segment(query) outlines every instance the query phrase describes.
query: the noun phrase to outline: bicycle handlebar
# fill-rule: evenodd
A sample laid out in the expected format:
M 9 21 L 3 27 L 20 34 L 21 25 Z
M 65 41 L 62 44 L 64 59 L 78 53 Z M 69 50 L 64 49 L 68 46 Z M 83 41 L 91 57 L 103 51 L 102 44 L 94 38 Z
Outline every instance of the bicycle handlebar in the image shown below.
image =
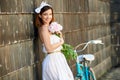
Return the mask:
M 78 44 L 75 48 L 76 53 L 77 52 L 81 52 L 86 49 L 89 44 L 102 44 L 103 45 L 105 43 L 102 43 L 102 40 L 91 40 L 85 43 Z M 78 47 L 82 46 L 80 45 L 86 45 L 80 50 L 76 51 Z

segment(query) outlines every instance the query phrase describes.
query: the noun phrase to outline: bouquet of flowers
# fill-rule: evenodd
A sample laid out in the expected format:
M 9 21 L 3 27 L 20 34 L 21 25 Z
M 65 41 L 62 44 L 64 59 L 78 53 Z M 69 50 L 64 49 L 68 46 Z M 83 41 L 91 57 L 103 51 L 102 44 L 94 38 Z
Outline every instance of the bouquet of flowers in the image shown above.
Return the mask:
M 51 33 L 54 33 L 58 31 L 61 31 L 63 28 L 61 25 L 56 22 L 52 22 L 49 27 L 50 28 L 48 28 Z
M 65 43 L 61 46 L 63 46 L 63 49 L 61 51 L 65 56 L 68 61 L 72 59 L 72 60 L 75 59 L 76 59 L 77 55 L 74 51 L 74 48 L 70 45 Z M 58 36 L 60 35 L 56 34 L 57 31 L 61 31 L 63 28 L 61 25 L 56 22 L 52 22 L 49 27 L 50 28 L 48 28 L 50 32 L 57 35 Z

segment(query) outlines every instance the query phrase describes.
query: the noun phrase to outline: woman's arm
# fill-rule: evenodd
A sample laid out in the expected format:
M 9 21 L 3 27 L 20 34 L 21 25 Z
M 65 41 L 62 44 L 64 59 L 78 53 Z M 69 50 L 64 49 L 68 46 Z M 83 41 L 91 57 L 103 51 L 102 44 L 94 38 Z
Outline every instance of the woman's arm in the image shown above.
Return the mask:
M 48 52 L 53 52 L 53 50 L 54 50 L 63 44 L 64 42 L 63 38 L 61 38 L 61 41 L 55 44 L 51 44 L 50 41 L 50 35 L 47 27 L 43 27 L 41 31 L 38 32 L 40 33 L 42 38 L 47 51 Z

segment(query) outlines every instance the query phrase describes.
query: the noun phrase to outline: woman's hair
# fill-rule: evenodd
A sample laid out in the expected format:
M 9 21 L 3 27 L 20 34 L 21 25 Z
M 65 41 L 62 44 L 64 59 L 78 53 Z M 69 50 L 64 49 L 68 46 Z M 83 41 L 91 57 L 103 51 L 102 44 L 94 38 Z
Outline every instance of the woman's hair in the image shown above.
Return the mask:
M 43 25 L 43 22 L 42 19 L 38 16 L 41 15 L 46 11 L 50 9 L 52 10 L 52 19 L 50 23 L 54 21 L 54 16 L 52 7 L 48 6 L 44 6 L 41 10 L 42 11 L 38 14 L 36 14 L 36 18 L 35 23 L 36 27 L 41 27 L 39 26 Z

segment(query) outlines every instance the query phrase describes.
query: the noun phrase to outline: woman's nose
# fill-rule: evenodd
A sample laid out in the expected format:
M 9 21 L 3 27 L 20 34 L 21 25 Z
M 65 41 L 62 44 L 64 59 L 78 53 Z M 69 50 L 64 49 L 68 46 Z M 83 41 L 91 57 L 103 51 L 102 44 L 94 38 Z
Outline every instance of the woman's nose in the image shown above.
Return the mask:
M 50 15 L 47 15 L 47 18 L 50 18 Z

